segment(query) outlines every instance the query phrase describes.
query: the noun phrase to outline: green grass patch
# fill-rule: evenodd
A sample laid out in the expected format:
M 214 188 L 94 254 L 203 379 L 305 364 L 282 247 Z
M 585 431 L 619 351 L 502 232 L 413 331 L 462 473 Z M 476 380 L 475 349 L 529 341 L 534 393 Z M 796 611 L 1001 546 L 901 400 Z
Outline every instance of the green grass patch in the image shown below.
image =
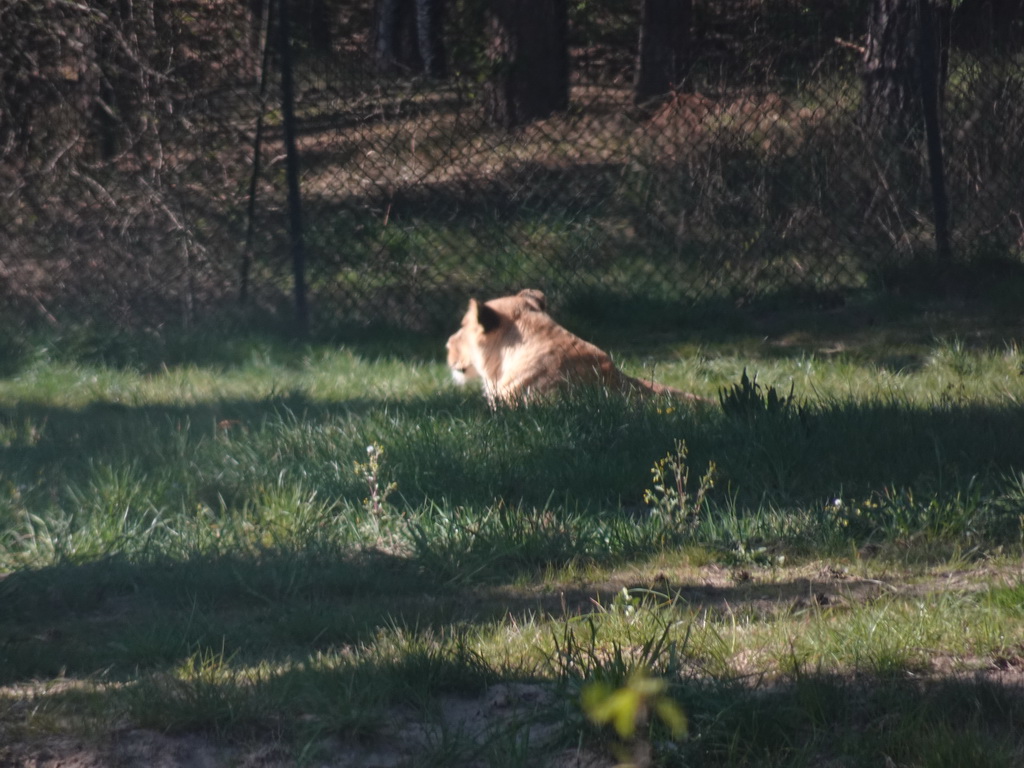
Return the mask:
M 670 384 L 722 400 L 722 407 L 627 401 L 596 392 L 491 412 L 478 392 L 453 387 L 438 354 L 416 339 L 296 344 L 249 336 L 147 345 L 33 341 L 0 383 L 0 727 L 8 758 L 23 762 L 77 739 L 106 760 L 126 759 L 115 733 L 127 726 L 196 748 L 221 765 L 273 747 L 284 764 L 333 759 L 412 765 L 535 765 L 626 749 L 659 765 L 896 765 L 1017 764 L 1022 750 L 1024 628 L 1019 571 L 1024 500 L 1024 359 L 1016 345 L 933 340 L 903 345 L 899 363 L 868 345 L 844 353 L 822 352 L 818 337 L 798 348 L 763 345 L 739 337 L 697 349 L 667 339 L 622 364 Z M 624 686 L 642 672 L 656 675 L 690 721 L 689 739 L 677 743 L 656 717 L 626 746 L 588 720 L 578 702 L 585 685 Z

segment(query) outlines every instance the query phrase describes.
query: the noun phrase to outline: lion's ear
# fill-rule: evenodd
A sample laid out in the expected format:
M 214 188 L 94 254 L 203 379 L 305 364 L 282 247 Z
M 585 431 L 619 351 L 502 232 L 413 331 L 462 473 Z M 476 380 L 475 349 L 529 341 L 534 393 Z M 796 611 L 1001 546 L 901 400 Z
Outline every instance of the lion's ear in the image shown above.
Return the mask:
M 518 295 L 531 301 L 539 311 L 546 311 L 547 307 L 546 298 L 545 294 L 541 291 L 536 289 L 522 289 Z
M 475 299 L 470 299 L 470 312 L 475 314 L 476 320 L 483 330 L 484 333 L 488 333 L 494 330 L 500 325 L 501 317 L 497 311 L 483 303 L 479 302 Z

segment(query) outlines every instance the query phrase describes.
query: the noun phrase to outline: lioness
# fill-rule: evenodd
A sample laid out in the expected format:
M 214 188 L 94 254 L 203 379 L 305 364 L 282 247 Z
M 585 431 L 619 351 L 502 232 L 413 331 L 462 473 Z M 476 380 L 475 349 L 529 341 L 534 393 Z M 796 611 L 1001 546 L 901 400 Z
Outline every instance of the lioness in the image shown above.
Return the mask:
M 471 298 L 460 329 L 447 340 L 447 361 L 455 380 L 460 383 L 477 376 L 482 377 L 485 395 L 490 404 L 518 402 L 569 385 L 597 385 L 619 393 L 662 394 L 698 401 L 704 398 L 646 380 L 631 377 L 618 370 L 607 353 L 563 328 L 546 311 L 546 298 L 540 290 L 526 289 L 513 296 L 501 297 L 483 303 Z

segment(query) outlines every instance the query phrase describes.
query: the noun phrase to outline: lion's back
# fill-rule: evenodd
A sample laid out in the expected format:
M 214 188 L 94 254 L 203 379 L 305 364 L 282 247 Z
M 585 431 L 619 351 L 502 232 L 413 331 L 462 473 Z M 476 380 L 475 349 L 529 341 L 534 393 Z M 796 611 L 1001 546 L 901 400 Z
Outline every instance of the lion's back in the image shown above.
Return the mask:
M 499 395 L 504 398 L 545 393 L 568 386 L 590 385 L 620 387 L 620 374 L 607 353 L 565 329 L 546 314 L 534 313 L 517 319 L 517 341 L 505 349 L 501 378 L 499 382 Z

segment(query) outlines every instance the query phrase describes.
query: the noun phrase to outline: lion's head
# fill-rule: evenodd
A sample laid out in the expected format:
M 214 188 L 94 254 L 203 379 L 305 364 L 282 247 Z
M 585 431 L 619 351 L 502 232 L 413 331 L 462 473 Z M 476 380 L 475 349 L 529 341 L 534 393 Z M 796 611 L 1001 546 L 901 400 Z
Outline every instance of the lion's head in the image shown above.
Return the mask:
M 486 364 L 485 348 L 489 342 L 498 343 L 515 333 L 514 321 L 525 311 L 545 312 L 547 300 L 541 291 L 534 289 L 524 289 L 514 296 L 500 298 L 484 303 L 472 298 L 462 321 L 460 329 L 450 336 L 447 342 L 447 362 L 455 381 L 460 384 L 480 376 L 480 366 Z
M 460 330 L 450 336 L 446 344 L 447 350 L 447 360 L 448 366 L 456 383 L 463 384 L 468 380 L 480 376 L 473 363 L 472 346 L 464 325 Z

